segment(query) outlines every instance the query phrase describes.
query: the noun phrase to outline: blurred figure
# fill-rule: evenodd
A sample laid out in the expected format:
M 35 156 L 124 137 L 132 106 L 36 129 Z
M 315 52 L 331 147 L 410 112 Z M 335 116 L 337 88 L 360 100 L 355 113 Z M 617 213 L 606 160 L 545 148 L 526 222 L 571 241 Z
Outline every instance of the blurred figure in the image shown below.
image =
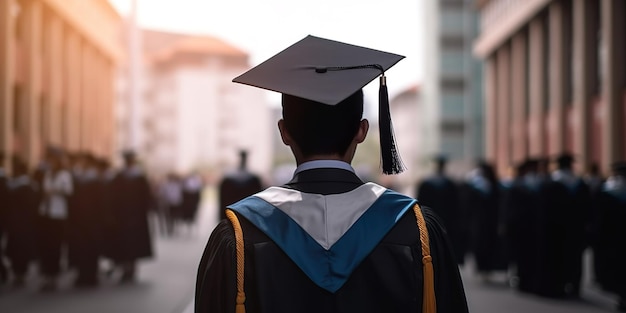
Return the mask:
M 219 185 L 219 216 L 220 220 L 226 218 L 225 211 L 226 206 L 234 203 L 246 197 L 256 193 L 263 189 L 260 178 L 256 175 L 248 171 L 247 166 L 247 158 L 248 152 L 242 149 L 239 153 L 240 161 L 239 168 L 234 172 L 226 174 Z
M 597 206 L 600 211 L 597 229 L 597 241 L 594 246 L 594 264 L 597 282 L 601 285 L 603 289 L 615 294 L 619 297 L 618 308 L 619 312 L 626 312 L 626 267 L 623 265 L 626 264 L 626 220 L 626 162 L 620 162 L 613 165 L 613 173 L 604 184 L 598 198 Z
M 124 159 L 124 166 L 110 183 L 110 195 L 112 195 L 110 211 L 114 222 L 110 235 L 113 241 L 113 247 L 110 252 L 110 257 L 122 270 L 121 283 L 132 282 L 136 280 L 136 263 L 138 259 L 153 257 L 151 238 L 148 223 L 148 213 L 151 209 L 153 202 L 150 185 L 144 172 L 137 162 L 135 153 L 131 151 L 125 151 L 123 155 Z
M 589 198 L 589 189 L 585 182 L 573 172 L 573 158 L 572 154 L 564 153 L 557 158 L 557 168 L 551 175 L 551 180 L 544 184 L 542 190 L 542 196 L 545 204 L 542 208 L 540 219 L 540 233 L 542 237 L 540 256 L 543 268 L 539 285 L 541 287 L 540 294 L 550 297 L 579 297 L 580 282 L 582 273 L 582 253 L 586 245 L 585 240 L 585 224 L 588 214 L 590 205 Z
M 20 288 L 24 283 L 28 268 L 31 262 L 37 259 L 37 250 L 38 212 L 40 200 L 37 183 L 30 176 L 26 165 L 21 159 L 15 159 L 13 169 L 14 178 L 10 181 L 9 188 L 8 210 L 5 217 L 7 222 L 6 235 L 6 253 L 11 265 L 11 270 L 13 278 L 13 285 Z
M 78 276 L 74 284 L 79 287 L 95 287 L 98 282 L 98 258 L 102 250 L 102 244 L 99 240 L 103 224 L 103 192 L 95 157 L 87 152 L 79 156 L 74 166 L 74 184 L 75 190 L 70 207 L 70 212 L 68 220 L 68 256 L 70 264 L 78 269 Z
M 471 171 L 467 176 L 464 198 L 463 202 L 469 215 L 471 248 L 476 264 L 476 268 L 479 274 L 486 280 L 490 280 L 490 275 L 493 271 L 505 269 L 506 264 L 502 250 L 502 246 L 501 237 L 499 231 L 500 226 L 499 219 L 500 191 L 500 183 L 492 166 L 484 161 L 480 161 L 477 165 L 477 168 Z
M 6 236 L 6 228 L 8 225 L 7 220 L 9 196 L 8 192 L 9 184 L 7 172 L 3 169 L 4 163 L 4 155 L 0 151 L 0 285 L 4 283 L 8 280 L 8 271 L 7 267 L 5 263 L 5 254 L 4 239 Z
M 201 202 L 201 197 L 202 191 L 204 187 L 204 183 L 202 177 L 197 173 L 192 173 L 184 178 L 182 185 L 183 185 L 183 198 L 181 214 L 181 221 L 185 224 L 190 225 L 195 222 L 196 215 Z
M 538 238 L 538 216 L 541 204 L 540 191 L 542 182 L 539 176 L 539 162 L 535 159 L 528 159 L 517 167 L 517 174 L 506 194 L 504 201 L 506 230 L 507 241 L 509 248 L 510 261 L 515 268 L 511 283 L 523 292 L 535 292 L 537 287 L 538 263 L 538 247 L 540 238 Z
M 167 234 L 171 235 L 174 233 L 176 225 L 179 221 L 182 209 L 181 208 L 183 200 L 183 187 L 180 178 L 174 172 L 167 175 L 166 179 L 161 186 L 160 195 L 163 201 L 164 208 L 163 212 Z
M 435 174 L 427 178 L 418 185 L 416 194 L 420 203 L 433 209 L 442 219 L 448 232 L 458 264 L 464 264 L 464 258 L 466 247 L 465 218 L 459 202 L 460 198 L 460 193 L 458 185 L 446 174 L 447 157 L 440 155 L 433 160 L 436 164 L 436 170 Z
M 56 288 L 56 279 L 61 270 L 62 248 L 69 209 L 69 198 L 73 195 L 74 188 L 71 174 L 66 168 L 66 159 L 63 150 L 56 150 L 51 152 L 49 168 L 45 174 L 43 181 L 43 198 L 40 209 L 41 218 L 40 229 L 40 259 L 41 270 L 45 280 L 41 290 L 48 291 Z

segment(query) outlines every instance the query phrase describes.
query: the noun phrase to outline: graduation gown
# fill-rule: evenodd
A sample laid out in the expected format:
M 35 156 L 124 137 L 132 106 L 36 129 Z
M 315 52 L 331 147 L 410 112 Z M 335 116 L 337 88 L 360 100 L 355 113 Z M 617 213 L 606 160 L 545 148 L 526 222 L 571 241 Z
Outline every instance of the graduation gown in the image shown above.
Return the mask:
M 543 204 L 539 216 L 538 226 L 541 239 L 539 246 L 539 252 L 541 271 L 539 285 L 541 295 L 552 297 L 576 296 L 579 292 L 582 270 L 582 254 L 586 244 L 585 239 L 585 225 L 590 205 L 590 198 L 589 189 L 582 179 L 575 177 L 570 181 L 553 179 L 543 184 L 541 193 Z
M 147 215 L 153 204 L 153 199 L 149 183 L 143 171 L 136 167 L 121 170 L 110 183 L 108 193 L 111 197 L 110 206 L 110 212 L 113 222 L 110 226 L 112 244 L 110 246 L 109 257 L 118 262 L 133 261 L 137 259 L 150 257 L 153 255 L 151 238 L 149 228 Z
M 68 242 L 69 250 L 68 257 L 71 264 L 78 267 L 82 275 L 91 275 L 92 280 L 96 275 L 98 257 L 104 252 L 103 248 L 102 235 L 104 231 L 104 197 L 103 186 L 96 170 L 89 170 L 83 174 L 75 177 L 74 184 L 75 191 L 72 197 L 68 219 L 69 238 Z
M 484 177 L 475 177 L 474 180 L 466 182 L 463 186 L 463 198 L 462 202 L 469 217 L 470 231 L 470 246 L 476 263 L 476 267 L 479 272 L 486 272 L 506 269 L 507 264 L 505 254 L 503 250 L 502 238 L 498 231 L 500 220 L 500 185 L 491 186 Z
M 625 246 L 626 240 L 626 203 L 626 183 L 619 186 L 613 186 L 609 181 L 598 195 L 597 207 L 599 211 L 597 241 L 594 247 L 594 264 L 596 276 L 596 281 L 606 290 L 617 294 L 623 297 L 626 297 L 626 260 L 626 250 Z
M 420 203 L 433 209 L 442 220 L 452 244 L 454 254 L 456 255 L 458 264 L 463 264 L 467 243 L 467 237 L 465 223 L 466 217 L 459 202 L 460 198 L 460 193 L 459 188 L 455 182 L 449 178 L 441 175 L 431 177 L 425 180 L 418 186 L 417 195 Z
M 308 170 L 299 173 L 284 187 L 273 187 L 231 206 L 239 218 L 245 242 L 245 270 L 246 312 L 421 312 L 423 281 L 421 247 L 416 219 L 411 208 L 415 200 L 371 183 L 364 184 L 351 171 L 324 168 Z M 206 247 L 198 269 L 195 303 L 195 312 L 235 312 L 236 284 L 235 233 L 229 221 L 223 219 L 213 232 Z M 434 268 L 435 288 L 438 312 L 467 312 L 467 305 L 458 268 L 442 223 L 430 209 L 424 207 L 423 212 L 427 225 Z M 342 214 L 351 215 L 356 207 L 362 213 L 347 231 Z M 286 211 L 299 212 L 305 216 L 290 215 Z M 312 221 L 323 216 L 317 223 Z
M 246 197 L 261 191 L 263 187 L 259 177 L 245 170 L 238 170 L 238 171 L 225 175 L 219 186 L 219 207 L 224 208 L 228 205 L 232 204 Z M 220 209 L 220 219 L 225 219 L 224 211 Z
M 6 252 L 7 256 L 11 261 L 13 270 L 20 275 L 25 274 L 29 262 L 36 259 L 38 255 L 39 217 L 38 212 L 41 199 L 37 186 L 34 181 L 27 176 L 21 176 L 10 181 L 9 196 L 9 203 L 6 218 L 7 223 L 6 230 Z
M 516 179 L 506 193 L 503 206 L 507 209 L 504 210 L 507 242 L 509 246 L 509 254 L 511 263 L 516 265 L 517 277 L 519 280 L 518 288 L 522 291 L 529 292 L 535 292 L 537 288 L 537 280 L 540 260 L 538 258 L 540 238 L 538 236 L 538 216 L 541 205 L 540 189 L 541 185 L 540 178 L 529 176 Z

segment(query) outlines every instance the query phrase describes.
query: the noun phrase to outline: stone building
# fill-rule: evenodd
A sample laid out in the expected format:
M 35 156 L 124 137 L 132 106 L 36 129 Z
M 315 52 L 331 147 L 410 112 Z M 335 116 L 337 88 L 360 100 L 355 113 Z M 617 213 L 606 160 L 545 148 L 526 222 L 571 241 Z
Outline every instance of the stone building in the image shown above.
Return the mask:
M 45 146 L 51 144 L 60 146 L 72 151 L 88 151 L 103 157 L 111 157 L 114 152 L 114 114 L 116 66 L 123 54 L 122 47 L 118 39 L 121 17 L 106 0 L 1 0 L 0 5 L 0 150 L 4 155 L 20 157 L 32 167 L 37 163 Z M 11 157 L 5 157 L 4 165 L 10 169 Z
M 612 162 L 626 159 L 626 39 L 626 0 L 481 0 L 476 2 L 481 17 L 480 34 L 474 45 L 474 53 L 485 60 L 485 94 L 486 156 L 495 162 L 501 171 L 527 157 L 552 157 L 564 151 L 576 155 L 578 170 L 582 171 L 595 162 L 606 172 Z

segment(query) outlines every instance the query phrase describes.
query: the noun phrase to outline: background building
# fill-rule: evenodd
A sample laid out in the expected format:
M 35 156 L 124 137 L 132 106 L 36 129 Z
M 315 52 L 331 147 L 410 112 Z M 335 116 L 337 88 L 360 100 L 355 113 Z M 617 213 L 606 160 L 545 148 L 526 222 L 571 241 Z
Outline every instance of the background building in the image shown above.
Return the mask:
M 117 36 L 122 19 L 107 0 L 1 0 L 0 5 L 0 151 L 7 156 L 19 156 L 32 167 L 40 159 L 43 148 L 50 144 L 59 145 L 71 151 L 88 151 L 100 156 L 111 157 L 114 147 L 114 136 L 113 104 L 115 100 L 114 82 L 116 74 L 116 64 L 122 55 L 121 45 Z M 4 165 L 10 168 L 11 157 L 4 159 Z
M 138 82 L 140 111 L 139 128 L 141 135 L 136 149 L 150 171 L 158 176 L 170 171 L 184 173 L 195 170 L 210 171 L 217 175 L 239 166 L 238 149 L 249 149 L 249 169 L 266 176 L 270 172 L 272 153 L 271 139 L 272 123 L 270 119 L 270 112 L 265 95 L 261 90 L 233 83 L 232 79 L 250 68 L 247 53 L 219 39 L 206 35 L 190 35 L 148 30 L 142 30 L 141 35 L 141 53 Z M 121 77 L 122 90 L 118 120 L 118 136 L 127 140 L 131 137 L 128 126 L 131 113 L 127 95 L 130 86 L 127 75 Z M 120 149 L 131 145 L 121 140 Z
M 486 124 L 486 150 L 488 158 L 496 162 L 501 171 L 527 157 L 552 157 L 562 152 L 574 153 L 580 170 L 595 162 L 606 172 L 612 162 L 626 159 L 626 78 L 626 39 L 626 1 L 620 0 L 588 1 L 584 0 L 484 0 L 475 2 L 481 13 L 480 35 L 474 46 L 474 53 L 485 60 Z
M 482 63 L 472 55 L 472 46 L 478 30 L 478 19 L 473 2 L 466 0 L 428 0 L 423 3 L 423 12 L 424 34 L 424 75 L 422 92 L 424 112 L 421 122 L 425 126 L 424 147 L 430 156 L 440 153 L 446 154 L 450 159 L 450 171 L 459 174 L 467 170 L 476 159 L 483 156 L 482 103 Z

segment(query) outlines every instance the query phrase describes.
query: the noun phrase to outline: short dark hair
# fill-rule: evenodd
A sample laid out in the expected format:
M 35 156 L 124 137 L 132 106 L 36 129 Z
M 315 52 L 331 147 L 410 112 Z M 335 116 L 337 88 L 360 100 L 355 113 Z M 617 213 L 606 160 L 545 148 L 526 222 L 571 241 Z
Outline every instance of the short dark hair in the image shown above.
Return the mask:
M 336 105 L 329 105 L 293 96 L 283 94 L 282 98 L 283 118 L 287 130 L 305 157 L 317 154 L 336 154 L 344 155 L 357 132 L 363 115 L 363 91 L 359 90 Z

